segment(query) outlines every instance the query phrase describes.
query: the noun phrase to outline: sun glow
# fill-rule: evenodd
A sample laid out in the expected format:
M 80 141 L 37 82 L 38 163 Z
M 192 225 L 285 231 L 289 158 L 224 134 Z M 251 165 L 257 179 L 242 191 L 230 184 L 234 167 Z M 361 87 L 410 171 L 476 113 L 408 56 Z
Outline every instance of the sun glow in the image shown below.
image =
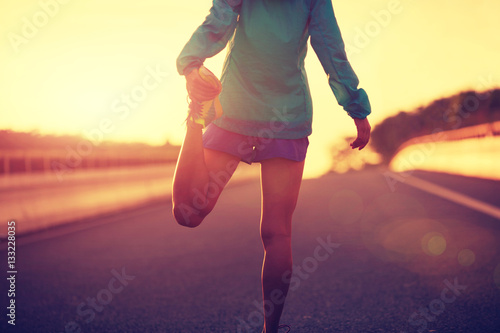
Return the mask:
M 181 143 L 184 132 L 183 122 L 186 110 L 185 81 L 176 73 L 175 60 L 183 45 L 208 13 L 210 2 L 199 0 L 180 2 L 153 0 L 135 2 L 112 0 L 104 2 L 93 0 L 83 2 L 50 0 L 37 2 L 22 0 L 4 3 L 0 14 L 3 51 L 0 55 L 0 128 L 53 134 L 83 134 L 99 126 L 103 119 L 110 119 L 114 126 L 105 139 L 123 141 L 139 141 L 152 144 Z M 409 110 L 436 98 L 470 88 L 488 89 L 498 85 L 500 74 L 497 57 L 500 52 L 500 23 L 495 15 L 500 11 L 499 1 L 459 2 L 365 0 L 354 2 L 341 0 L 333 3 L 349 54 L 349 59 L 360 79 L 360 86 L 367 90 L 374 111 L 370 118 L 372 125 L 402 109 Z M 311 49 L 306 62 L 315 111 L 305 176 L 312 178 L 331 168 L 332 143 L 356 134 L 354 124 L 338 105 L 328 86 L 324 71 Z M 165 74 L 155 89 L 147 90 L 147 95 L 129 110 L 128 116 L 114 112 L 113 102 L 142 84 L 150 67 Z M 220 73 L 225 51 L 207 61 L 206 66 L 216 73 Z

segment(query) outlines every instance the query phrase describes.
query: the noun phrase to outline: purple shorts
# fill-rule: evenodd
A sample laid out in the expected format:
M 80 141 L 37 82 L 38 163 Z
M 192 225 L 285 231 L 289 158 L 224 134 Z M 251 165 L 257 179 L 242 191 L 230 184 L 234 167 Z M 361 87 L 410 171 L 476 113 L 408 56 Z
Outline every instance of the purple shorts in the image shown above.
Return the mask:
M 207 127 L 203 135 L 203 147 L 223 152 L 239 157 L 244 162 L 249 164 L 272 158 L 283 158 L 295 161 L 304 161 L 306 156 L 307 149 L 309 142 L 307 137 L 298 139 L 277 139 L 248 136 L 228 131 L 210 123 Z

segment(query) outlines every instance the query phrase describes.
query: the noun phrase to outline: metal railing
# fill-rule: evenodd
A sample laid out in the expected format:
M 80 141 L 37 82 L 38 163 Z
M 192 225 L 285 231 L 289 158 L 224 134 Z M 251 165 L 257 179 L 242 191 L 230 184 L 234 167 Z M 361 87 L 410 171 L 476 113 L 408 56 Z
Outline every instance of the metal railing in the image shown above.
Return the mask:
M 500 120 L 492 123 L 488 123 L 456 129 L 418 137 L 411 139 L 405 142 L 398 148 L 398 152 L 412 145 L 430 142 L 449 141 L 454 141 L 467 139 L 489 137 L 496 136 L 500 136 Z
M 176 146 L 166 148 L 135 150 L 131 152 L 110 149 L 106 150 L 97 150 L 87 155 L 79 154 L 75 151 L 51 149 L 53 150 L 19 149 L 12 150 L 6 149 L 0 150 L 0 175 L 8 175 L 16 173 L 41 173 L 64 169 L 85 169 L 102 168 L 134 166 L 152 164 L 162 164 L 175 163 L 179 152 L 180 148 Z

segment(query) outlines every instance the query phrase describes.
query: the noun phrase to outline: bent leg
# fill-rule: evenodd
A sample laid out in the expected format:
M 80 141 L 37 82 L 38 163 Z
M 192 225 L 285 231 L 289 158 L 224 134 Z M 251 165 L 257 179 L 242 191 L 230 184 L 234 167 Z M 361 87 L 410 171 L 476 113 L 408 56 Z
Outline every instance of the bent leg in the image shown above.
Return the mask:
M 261 236 L 265 252 L 262 273 L 263 302 L 265 316 L 264 333 L 273 333 L 277 332 L 286 297 L 289 287 L 289 278 L 285 277 L 292 273 L 291 228 L 292 217 L 297 201 L 303 173 L 304 161 L 298 162 L 282 158 L 273 158 L 261 162 L 262 207 L 261 224 Z
M 202 129 L 201 125 L 195 124 L 188 124 L 186 135 L 180 152 L 175 171 L 173 181 L 172 201 L 173 203 L 173 214 L 178 223 L 184 226 L 195 227 L 201 223 L 206 215 L 213 209 L 223 189 L 235 171 L 240 159 L 233 155 L 210 149 L 203 148 L 202 135 Z

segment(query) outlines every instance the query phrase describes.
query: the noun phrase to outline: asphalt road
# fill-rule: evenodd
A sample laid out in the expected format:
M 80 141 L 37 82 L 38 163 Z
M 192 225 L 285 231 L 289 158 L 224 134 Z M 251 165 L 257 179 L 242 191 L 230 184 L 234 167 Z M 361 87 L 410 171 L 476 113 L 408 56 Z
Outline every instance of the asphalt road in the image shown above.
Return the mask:
M 328 175 L 318 179 L 304 181 L 293 223 L 293 244 L 295 273 L 282 321 L 292 326 L 291 333 L 314 332 L 451 332 L 500 332 L 500 220 L 401 183 L 390 186 L 382 171 L 373 170 L 341 175 Z M 155 202 L 141 208 L 87 220 L 18 239 L 16 243 L 16 262 L 15 297 L 8 297 L 9 283 L 1 279 L 1 332 L 260 332 L 260 269 L 263 252 L 258 231 L 260 196 L 258 180 L 227 188 L 214 211 L 199 228 L 189 229 L 178 226 L 171 217 L 171 202 Z M 500 207 L 500 182 L 489 181 L 427 173 L 413 173 L 418 177 Z M 15 298 L 15 326 L 7 324 L 7 304 Z M 4 274 L 8 277 L 6 251 L 3 247 L 0 253 Z

